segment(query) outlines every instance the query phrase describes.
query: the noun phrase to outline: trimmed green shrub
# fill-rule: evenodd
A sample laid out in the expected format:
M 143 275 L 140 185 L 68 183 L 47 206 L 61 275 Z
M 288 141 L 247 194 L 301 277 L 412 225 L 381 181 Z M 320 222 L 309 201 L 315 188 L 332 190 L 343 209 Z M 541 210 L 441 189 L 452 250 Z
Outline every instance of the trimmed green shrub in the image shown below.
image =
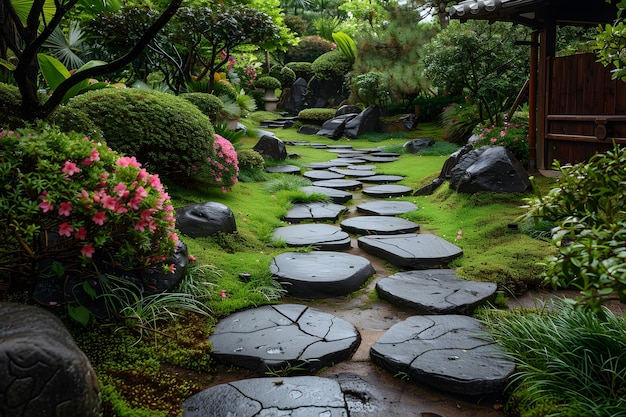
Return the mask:
M 297 61 L 314 62 L 317 58 L 325 53 L 333 50 L 333 43 L 316 35 L 314 36 L 308 36 L 300 40 L 298 45 L 289 47 L 285 55 L 285 62 Z
M 213 94 L 218 97 L 225 96 L 233 101 L 237 100 L 238 93 L 236 89 L 229 81 L 225 80 L 219 80 L 214 83 L 213 88 Z
M 252 149 L 242 149 L 237 152 L 240 169 L 249 168 L 256 168 L 263 169 L 265 161 L 262 155 Z
M 269 75 L 264 75 L 257 79 L 254 84 L 256 88 L 267 89 L 277 89 L 281 87 L 281 82 L 276 78 Z
M 18 112 L 21 105 L 21 95 L 18 87 L 11 85 L 0 83 L 0 126 L 12 128 L 23 126 L 24 124 L 21 118 L 19 117 Z
M 464 101 L 463 97 L 443 95 L 438 95 L 434 96 L 420 96 L 415 98 L 412 104 L 415 106 L 419 106 L 419 120 L 423 122 L 435 121 L 440 119 L 444 111 L 450 104 L 462 102 Z
M 278 79 L 280 82 L 282 87 L 290 87 L 296 79 L 296 74 L 292 69 L 278 65 L 275 65 L 270 68 L 268 75 Z
M 86 113 L 79 109 L 62 105 L 57 107 L 53 113 L 47 118 L 47 122 L 58 127 L 61 132 L 75 132 L 84 134 L 93 140 L 99 140 L 103 138 L 102 130 L 92 121 Z
M 461 104 L 453 103 L 446 108 L 442 114 L 443 140 L 462 146 L 464 146 L 471 135 L 474 128 L 480 122 L 477 107 L 470 102 Z
M 326 121 L 332 119 L 336 114 L 336 110 L 331 108 L 309 108 L 301 110 L 298 115 L 298 119 L 303 122 L 309 123 L 322 124 Z
M 204 114 L 209 117 L 209 118 L 214 125 L 219 122 L 220 113 L 223 107 L 223 102 L 216 96 L 212 94 L 200 93 L 183 93 L 178 96 L 192 103 Z
M 286 64 L 286 67 L 294 71 L 296 78 L 303 78 L 309 80 L 313 76 L 312 63 L 310 62 L 305 62 L 299 61 L 301 62 L 290 62 Z
M 322 55 L 312 63 L 312 70 L 316 78 L 320 80 L 326 80 L 338 76 L 343 76 L 351 70 L 352 66 L 352 61 L 343 53 L 339 50 L 333 50 Z
M 210 121 L 196 106 L 181 98 L 161 92 L 132 89 L 115 89 L 111 88 L 92 91 L 73 98 L 66 106 L 84 111 L 102 131 L 105 140 L 110 147 L 117 151 L 134 156 L 151 171 L 158 173 L 172 179 L 183 179 L 195 176 L 197 172 L 213 154 L 214 131 Z

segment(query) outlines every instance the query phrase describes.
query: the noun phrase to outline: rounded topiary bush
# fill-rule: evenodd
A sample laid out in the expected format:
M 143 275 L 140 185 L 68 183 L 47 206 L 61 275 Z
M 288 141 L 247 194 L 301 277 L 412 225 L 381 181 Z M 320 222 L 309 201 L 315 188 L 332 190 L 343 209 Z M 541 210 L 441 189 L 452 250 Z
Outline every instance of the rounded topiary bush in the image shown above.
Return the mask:
M 19 116 L 18 112 L 22 102 L 21 99 L 21 95 L 18 87 L 11 85 L 0 83 L 0 126 L 3 126 L 13 128 L 19 127 L 24 125 L 23 121 Z
M 282 87 L 290 87 L 294 82 L 296 78 L 296 74 L 292 69 L 278 65 L 275 65 L 270 68 L 268 75 L 278 79 L 280 82 Z
M 292 46 L 287 49 L 285 56 L 285 61 L 301 61 L 312 62 L 324 53 L 331 51 L 334 47 L 333 43 L 317 35 L 307 36 L 300 40 L 299 45 Z
M 296 78 L 303 78 L 309 80 L 313 76 L 312 63 L 308 62 L 298 61 L 300 62 L 291 62 L 286 64 L 286 67 L 294 71 Z
M 183 93 L 178 96 L 192 103 L 203 113 L 208 116 L 212 123 L 214 124 L 218 123 L 223 106 L 223 102 L 216 96 L 212 94 L 202 93 Z
M 325 80 L 330 79 L 336 76 L 343 76 L 351 70 L 352 66 L 352 61 L 340 50 L 333 50 L 322 55 L 312 63 L 312 70 L 315 76 L 319 80 Z
M 103 138 L 102 130 L 91 120 L 87 114 L 78 108 L 61 105 L 57 107 L 53 113 L 47 118 L 47 122 L 56 126 L 63 132 L 75 132 L 84 134 L 93 140 L 98 140 Z
M 213 154 L 214 130 L 209 118 L 202 113 L 196 106 L 181 98 L 161 92 L 120 88 L 108 88 L 89 92 L 73 98 L 66 106 L 72 109 L 79 109 L 86 113 L 102 131 L 104 139 L 111 148 L 122 153 L 134 156 L 149 170 L 172 179 L 183 179 L 195 176 L 197 172 Z
M 236 101 L 238 94 L 236 89 L 229 81 L 225 80 L 219 80 L 214 82 L 213 89 L 213 94 L 218 97 L 226 97 L 232 101 Z
M 336 114 L 336 110 L 331 108 L 307 108 L 309 109 L 304 109 L 299 112 L 298 117 L 299 120 L 305 123 L 312 123 L 321 125 L 326 121 L 334 118 Z
M 281 87 L 281 83 L 277 78 L 267 75 L 263 76 L 262 76 L 256 80 L 254 84 L 256 88 L 267 89 L 277 89 Z

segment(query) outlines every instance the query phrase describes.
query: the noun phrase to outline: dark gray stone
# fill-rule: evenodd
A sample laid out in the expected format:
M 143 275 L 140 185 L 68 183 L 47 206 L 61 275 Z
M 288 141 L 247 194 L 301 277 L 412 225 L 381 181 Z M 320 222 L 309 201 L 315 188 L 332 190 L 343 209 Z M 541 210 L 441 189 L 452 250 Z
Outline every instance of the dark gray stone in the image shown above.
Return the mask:
M 354 115 L 361 113 L 362 109 L 358 106 L 354 105 L 343 105 L 338 108 L 338 109 L 335 114 L 335 116 L 340 116 L 346 114 L 356 114 Z
M 280 227 L 274 230 L 273 235 L 274 240 L 284 241 L 287 246 L 292 247 L 305 247 L 310 246 L 316 250 L 332 251 L 333 250 L 346 250 L 351 248 L 351 241 L 350 236 L 339 227 L 327 224 L 304 224 L 290 226 Z
M 501 146 L 485 146 L 470 152 L 461 158 L 451 172 L 450 181 L 450 187 L 461 193 L 473 193 L 484 191 L 502 193 L 526 192 L 531 186 L 527 171 L 515 157 L 510 150 Z
M 436 189 L 444 183 L 444 179 L 440 177 L 439 178 L 435 178 L 431 183 L 415 191 L 413 195 L 416 196 L 423 196 L 430 195 L 434 193 Z
M 314 162 L 309 164 L 308 165 L 307 163 L 306 168 L 311 169 L 327 169 L 332 168 L 337 166 L 337 165 L 331 162 Z
M 414 114 L 410 114 L 400 117 L 400 121 L 408 130 L 412 130 L 416 128 L 418 124 L 418 117 Z
M 368 187 L 363 190 L 363 194 L 373 197 L 380 198 L 398 197 L 411 195 L 413 191 L 410 187 L 405 186 L 401 185 L 388 184 L 378 185 L 379 186 Z
M 215 202 L 206 202 L 197 204 L 176 208 L 176 228 L 183 234 L 194 238 L 199 237 L 206 237 L 214 235 L 218 233 L 234 233 L 237 229 L 234 214 L 228 207 L 223 204 Z
M 419 138 L 417 139 L 413 139 L 404 143 L 403 148 L 408 152 L 413 154 L 418 153 L 422 150 L 435 144 L 435 140 L 432 138 Z
M 352 151 L 353 149 L 352 145 L 340 144 L 331 144 L 327 146 L 328 151 L 333 152 L 340 152 L 338 153 Z
M 341 174 L 344 176 L 356 178 L 366 177 L 370 177 L 375 175 L 375 172 L 374 172 L 370 170 L 352 169 L 348 169 L 336 168 L 337 167 L 329 169 L 329 170 L 336 173 Z
M 371 156 L 377 157 L 388 158 L 397 158 L 402 155 L 400 153 L 388 152 L 376 151 L 371 153 Z
M 299 134 L 308 135 L 317 135 L 320 129 L 316 127 L 308 125 L 304 125 L 298 128 L 298 132 Z
M 393 216 L 406 213 L 417 210 L 417 206 L 412 203 L 404 201 L 375 201 L 357 205 L 357 212 L 373 215 L 384 216 Z
M 55 417 L 59 416 L 90 417 L 97 415 L 100 390 L 96 374 L 85 354 L 78 348 L 73 338 L 59 319 L 44 308 L 13 303 L 0 303 L 0 394 L 0 415 L 4 417 Z
M 379 106 L 375 105 L 370 105 L 364 110 L 345 124 L 343 133 L 346 137 L 354 139 L 363 134 L 380 130 L 380 122 L 381 110 Z
M 369 155 L 365 155 L 360 158 L 361 159 L 365 160 L 365 162 L 380 163 L 385 163 L 394 162 L 398 160 L 398 157 L 392 156 L 383 156 Z
M 413 233 L 419 230 L 420 226 L 412 221 L 400 218 L 388 216 L 356 216 L 344 220 L 340 223 L 341 229 L 347 232 L 364 235 L 392 235 L 409 233 Z
M 360 343 L 360 335 L 353 325 L 342 319 L 316 309 L 296 304 L 281 304 L 260 307 L 234 313 L 219 321 L 209 340 L 213 347 L 211 355 L 217 361 L 265 373 L 269 370 L 278 370 L 298 366 L 313 372 L 349 358 Z
M 301 167 L 294 165 L 276 165 L 278 166 L 266 167 L 265 170 L 266 172 L 271 173 L 282 173 L 289 174 L 300 175 L 301 171 Z
M 305 204 L 294 204 L 285 216 L 284 220 L 291 223 L 297 223 L 307 221 L 335 221 L 348 209 L 344 206 L 332 203 L 307 203 Z
M 272 134 L 268 135 L 261 135 L 259 141 L 254 145 L 253 149 L 262 155 L 265 159 L 284 160 L 288 157 L 286 147 L 283 141 L 282 141 Z
M 439 176 L 439 178 L 445 179 L 449 179 L 451 174 L 452 169 L 453 169 L 461 158 L 474 149 L 471 145 L 465 145 L 450 155 L 446 161 L 445 161 Z
M 288 101 L 286 105 L 285 109 L 288 113 L 292 115 L 296 115 L 302 110 L 306 107 L 306 102 L 307 82 L 304 78 L 300 77 L 291 85 L 291 93 Z
M 353 198 L 352 194 L 343 190 L 340 190 L 327 187 L 309 186 L 305 186 L 300 189 L 308 195 L 316 193 L 317 194 L 323 194 L 327 196 L 331 201 L 337 204 L 342 204 L 348 202 Z
M 334 164 L 334 167 L 346 167 L 350 165 L 357 164 L 359 164 L 365 162 L 364 160 L 356 157 L 338 157 L 327 162 Z
M 318 136 L 324 136 L 334 140 L 337 140 L 343 136 L 345 125 L 346 127 L 346 123 L 357 116 L 354 114 L 345 114 L 331 119 L 324 122 L 321 129 L 317 133 Z
M 281 416 L 306 417 L 310 416 L 325 417 L 348 417 L 348 413 L 345 399 L 338 382 L 332 379 L 310 376 L 259 378 L 242 380 L 215 386 L 200 392 L 188 398 L 182 405 L 183 417 L 230 417 Z
M 366 252 L 384 259 L 392 264 L 405 269 L 427 269 L 446 266 L 449 262 L 458 257 L 462 256 L 463 252 L 460 248 L 445 240 L 431 234 L 403 234 L 399 235 L 382 235 L 362 236 L 358 238 L 358 246 Z
M 398 182 L 404 179 L 404 176 L 379 174 L 374 176 L 364 177 L 358 179 L 363 182 L 379 184 L 385 184 Z
M 375 165 L 365 165 L 358 163 L 360 164 L 348 165 L 347 167 L 348 169 L 361 170 L 366 170 L 373 171 L 377 168 L 376 167 Z
M 376 287 L 378 294 L 395 305 L 404 306 L 414 309 L 419 314 L 463 314 L 470 315 L 479 306 L 495 298 L 497 287 L 496 283 L 471 281 L 457 278 L 455 271 L 450 269 L 430 269 L 426 270 L 401 272 L 378 281 Z
M 312 183 L 313 186 L 324 187 L 332 188 L 342 190 L 357 190 L 362 188 L 362 182 L 355 180 L 337 179 L 339 180 L 324 180 L 316 181 Z
M 303 173 L 303 176 L 309 179 L 314 180 L 321 180 L 340 179 L 344 179 L 345 175 L 327 170 L 314 170 Z
M 316 251 L 317 252 L 299 253 L 289 252 L 281 254 L 275 257 L 270 265 L 270 270 L 274 277 L 287 291 L 291 296 L 312 299 L 334 297 L 346 295 L 359 289 L 375 272 L 373 267 L 367 259 L 359 256 L 340 252 Z
M 476 396 L 501 392 L 515 369 L 514 363 L 504 359 L 504 353 L 495 343 L 477 320 L 463 315 L 429 315 L 411 317 L 391 327 L 372 347 L 370 353 L 372 360 L 377 364 L 395 374 L 401 372 L 407 374 L 411 380 L 432 386 L 445 391 L 459 394 Z

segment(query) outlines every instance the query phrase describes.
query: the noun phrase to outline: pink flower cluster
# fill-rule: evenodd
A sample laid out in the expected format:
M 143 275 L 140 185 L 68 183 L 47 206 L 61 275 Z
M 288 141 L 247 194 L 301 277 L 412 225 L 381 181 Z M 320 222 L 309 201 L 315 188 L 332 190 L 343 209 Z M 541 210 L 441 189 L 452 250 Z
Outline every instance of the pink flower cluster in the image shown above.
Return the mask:
M 220 135 L 215 134 L 214 146 L 215 154 L 214 158 L 209 160 L 210 168 L 210 172 L 215 183 L 222 186 L 222 191 L 226 193 L 226 189 L 237 183 L 239 171 L 237 154 L 232 143 Z

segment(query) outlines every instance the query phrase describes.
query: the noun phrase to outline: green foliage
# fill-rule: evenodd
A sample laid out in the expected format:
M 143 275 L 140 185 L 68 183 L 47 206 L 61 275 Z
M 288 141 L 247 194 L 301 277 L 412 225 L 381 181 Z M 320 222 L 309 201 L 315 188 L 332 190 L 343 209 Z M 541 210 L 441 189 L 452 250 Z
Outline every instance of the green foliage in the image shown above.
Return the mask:
M 474 130 L 474 135 L 479 138 L 472 144 L 475 149 L 484 146 L 503 146 L 510 150 L 521 164 L 527 165 L 529 161 L 529 150 L 527 137 L 528 135 L 528 127 L 514 125 L 505 121 L 501 126 L 487 126 L 478 125 Z
M 614 66 L 615 68 L 612 72 L 612 78 L 626 81 L 626 24 L 624 17 L 623 10 L 626 9 L 626 0 L 622 0 L 615 5 L 619 10 L 618 16 L 613 23 L 598 27 L 598 32 L 596 36 L 595 42 L 592 42 L 592 48 L 598 57 L 599 62 L 606 66 Z
M 263 76 L 262 76 L 256 80 L 254 84 L 256 88 L 269 89 L 277 89 L 281 87 L 281 83 L 277 78 L 267 75 Z
M 333 40 L 333 34 L 335 33 L 342 23 L 340 18 L 336 16 L 321 15 L 316 17 L 312 20 L 312 25 L 314 26 L 316 33 L 324 39 L 331 41 Z
M 292 175 L 280 175 L 270 180 L 263 185 L 263 189 L 268 193 L 275 194 L 281 191 L 299 191 L 302 187 L 311 185 L 311 181 L 306 178 Z
M 21 95 L 18 87 L 8 84 L 0 83 L 0 126 L 11 128 L 23 127 L 24 122 L 19 115 L 19 109 L 21 105 Z
M 338 48 L 340 50 L 353 62 L 356 60 L 357 50 L 356 45 L 354 41 L 350 36 L 342 32 L 332 33 L 332 37 Z
M 223 107 L 223 102 L 216 96 L 212 94 L 202 93 L 184 93 L 179 95 L 179 96 L 195 105 L 201 112 L 207 116 L 214 125 L 219 122 L 219 117 Z
M 387 80 L 385 76 L 379 72 L 368 72 L 350 78 L 350 87 L 352 94 L 351 100 L 363 105 L 366 107 L 373 104 L 383 106 L 388 103 L 390 99 L 388 89 L 386 84 Z
M 284 18 L 285 25 L 293 32 L 298 36 L 304 35 L 305 32 L 308 26 L 308 22 L 300 16 L 287 14 Z
M 547 195 L 529 200 L 530 206 L 528 216 L 543 221 L 553 222 L 557 225 L 552 231 L 552 240 L 557 250 L 557 254 L 549 259 L 545 279 L 555 287 L 563 287 L 574 286 L 582 291 L 578 301 L 593 311 L 598 311 L 602 302 L 609 299 L 618 299 L 626 302 L 626 199 L 626 148 L 617 146 L 611 151 L 595 155 L 587 162 L 569 166 L 555 166 L 563 175 L 558 181 L 558 186 L 552 189 Z
M 425 122 L 437 121 L 441 119 L 442 114 L 450 104 L 455 103 L 463 102 L 464 98 L 459 96 L 441 95 L 420 95 L 413 100 L 412 104 L 419 107 L 419 120 Z
M 103 135 L 101 129 L 90 119 L 86 113 L 78 109 L 61 105 L 47 118 L 47 122 L 56 126 L 63 132 L 75 132 L 84 134 L 93 140 L 97 140 L 101 139 Z
M 315 123 L 320 125 L 324 122 L 333 118 L 336 114 L 336 110 L 328 108 L 308 108 L 300 111 L 298 115 L 298 119 L 306 123 Z
M 259 153 L 251 149 L 242 149 L 237 152 L 238 156 L 239 164 L 240 168 L 252 168 L 263 169 L 265 162 L 263 156 Z
M 78 109 L 86 113 L 102 131 L 107 144 L 115 150 L 134 156 L 150 170 L 172 179 L 193 177 L 213 153 L 213 128 L 208 117 L 203 114 L 196 106 L 181 98 L 160 92 L 131 89 L 117 89 L 111 88 L 89 92 L 74 98 L 66 105 L 71 109 Z
M 516 364 L 516 372 L 509 383 L 513 393 L 507 405 L 507 414 L 529 417 L 538 416 L 572 417 L 577 416 L 616 416 L 622 414 L 626 404 L 622 394 L 626 388 L 626 321 L 603 308 L 601 316 L 586 313 L 563 302 L 555 302 L 546 309 L 535 312 L 527 311 L 486 314 L 488 328 Z
M 442 114 L 443 140 L 451 142 L 458 145 L 465 145 L 473 130 L 478 123 L 480 123 L 480 118 L 477 110 L 477 106 L 468 101 L 462 104 L 453 103 L 446 108 Z
M 285 62 L 314 62 L 319 57 L 325 53 L 333 50 L 333 43 L 319 36 L 308 36 L 300 40 L 301 41 L 295 46 L 289 47 L 285 55 Z
M 220 98 L 225 97 L 233 101 L 237 100 L 238 93 L 236 88 L 229 81 L 225 80 L 219 80 L 214 83 L 213 87 L 212 94 Z
M 303 78 L 307 80 L 313 75 L 312 64 L 311 62 L 289 62 L 285 66 L 293 70 L 297 78 Z
M 278 65 L 275 65 L 270 68 L 269 75 L 279 80 L 282 87 L 290 87 L 294 82 L 296 78 L 296 74 L 291 68 Z
M 340 50 L 333 50 L 322 55 L 315 60 L 312 64 L 312 70 L 316 78 L 320 80 L 327 80 L 338 76 L 342 77 L 352 69 L 352 63 L 348 57 L 343 54 Z

